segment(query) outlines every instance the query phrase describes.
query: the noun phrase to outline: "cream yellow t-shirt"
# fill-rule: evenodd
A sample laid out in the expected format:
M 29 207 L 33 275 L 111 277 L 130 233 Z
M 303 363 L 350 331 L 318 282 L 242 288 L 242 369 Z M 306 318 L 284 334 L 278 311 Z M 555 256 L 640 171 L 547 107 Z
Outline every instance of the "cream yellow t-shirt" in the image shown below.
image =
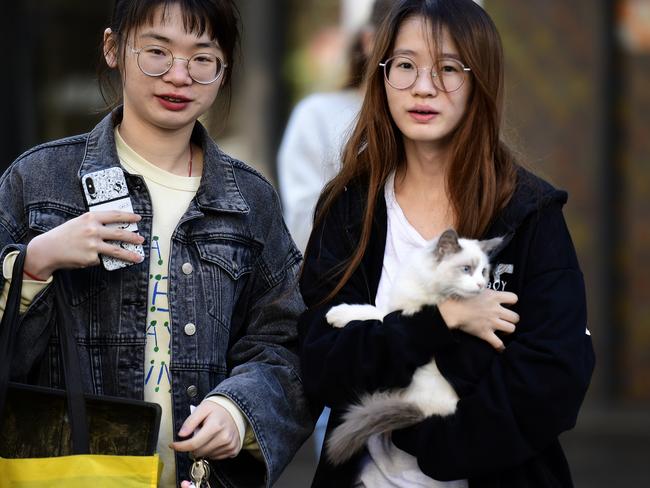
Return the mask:
M 168 447 L 173 440 L 173 422 L 171 396 L 171 378 L 169 369 L 171 348 L 170 340 L 171 336 L 168 296 L 168 265 L 172 233 L 199 188 L 200 176 L 184 177 L 167 172 L 148 162 L 127 145 L 116 128 L 114 132 L 118 157 L 122 165 L 129 173 L 141 175 L 144 179 L 150 195 L 153 211 L 153 217 L 150 247 L 150 257 L 146 331 L 144 400 L 157 403 L 162 407 L 162 414 L 158 445 L 158 452 L 165 466 L 158 486 L 165 487 L 176 487 L 174 451 Z
M 116 148 L 121 164 L 129 173 L 141 175 L 144 179 L 150 195 L 153 209 L 153 215 L 150 257 L 147 326 L 146 324 L 147 342 L 145 352 L 145 381 L 144 396 L 145 400 L 161 404 L 162 414 L 158 446 L 158 451 L 165 466 L 159 483 L 160 487 L 176 487 L 174 453 L 168 446 L 173 440 L 173 424 L 171 400 L 170 365 L 170 343 L 171 325 L 167 293 L 168 287 L 168 265 L 171 237 L 180 219 L 185 212 L 199 187 L 201 176 L 185 177 L 169 173 L 148 162 L 127 145 L 120 135 L 118 126 L 115 130 Z M 239 409 L 234 403 L 224 396 L 213 396 L 208 399 L 222 406 L 229 412 L 238 428 L 241 448 L 245 449 L 261 460 L 261 454 L 252 429 Z
M 19 312 L 24 313 L 37 295 L 53 281 L 53 277 L 49 277 L 46 281 L 38 281 L 30 279 L 24 276 L 21 292 L 21 298 Z M 7 300 L 13 272 L 13 267 L 19 251 L 14 251 L 7 254 L 3 262 L 3 276 L 6 280 L 2 289 L 0 296 L 0 319 L 2 318 Z

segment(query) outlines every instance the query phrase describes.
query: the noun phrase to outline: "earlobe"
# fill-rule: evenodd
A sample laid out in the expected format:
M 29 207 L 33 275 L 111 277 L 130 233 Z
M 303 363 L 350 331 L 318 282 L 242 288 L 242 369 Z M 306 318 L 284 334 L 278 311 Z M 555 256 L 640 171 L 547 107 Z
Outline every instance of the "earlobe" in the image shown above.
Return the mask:
M 117 47 L 116 36 L 109 27 L 104 31 L 103 40 L 103 51 L 105 60 L 107 64 L 110 68 L 117 68 Z

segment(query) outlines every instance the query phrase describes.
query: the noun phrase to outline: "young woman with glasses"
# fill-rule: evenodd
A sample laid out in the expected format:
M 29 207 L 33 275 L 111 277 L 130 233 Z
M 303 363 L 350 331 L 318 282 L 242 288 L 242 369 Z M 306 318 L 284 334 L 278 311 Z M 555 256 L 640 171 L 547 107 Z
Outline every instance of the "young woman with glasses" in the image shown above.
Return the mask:
M 590 379 L 595 359 L 586 320 L 583 278 L 561 210 L 568 196 L 519 166 L 500 137 L 503 89 L 503 64 L 500 37 L 490 17 L 472 0 L 398 0 L 378 30 L 366 74 L 366 92 L 358 122 L 344 153 L 342 169 L 321 194 L 301 276 L 301 290 L 308 308 L 299 321 L 304 387 L 312 400 L 332 408 L 327 433 L 341 423 L 343 413 L 365 393 L 408 386 L 414 371 L 435 356 L 438 367 L 460 396 L 454 415 L 429 417 L 415 426 L 370 439 L 366 451 L 337 466 L 321 455 L 313 486 L 396 487 L 551 487 L 572 485 L 569 469 L 557 439 L 560 433 L 573 427 Z M 384 304 L 394 276 L 412 249 L 420 248 L 450 227 L 469 238 L 504 237 L 503 244 L 494 256 L 489 288 L 471 299 L 450 300 L 407 317 L 395 312 L 378 321 L 355 321 L 342 328 L 331 327 L 324 316 L 333 305 L 344 303 Z
M 111 24 L 104 32 L 103 55 L 107 68 L 117 74 L 120 104 L 89 133 L 41 145 L 18 158 L 0 180 L 0 247 L 5 267 L 1 284 L 6 292 L 17 245 L 27 245 L 24 281 L 24 314 L 12 376 L 60 387 L 60 365 L 56 344 L 49 339 L 53 320 L 53 294 L 47 284 L 63 273 L 70 275 L 73 324 L 82 362 L 84 389 L 91 393 L 140 398 L 161 404 L 163 413 L 158 448 L 165 465 L 160 486 L 170 487 L 188 479 L 192 458 L 204 458 L 212 462 L 212 486 L 271 486 L 313 427 L 298 373 L 296 320 L 304 307 L 295 283 L 300 256 L 284 226 L 277 195 L 270 184 L 253 169 L 222 152 L 197 119 L 210 109 L 220 91 L 229 89 L 239 31 L 238 13 L 232 0 L 117 0 Z M 85 175 L 111 168 L 123 171 L 134 213 L 117 211 L 88 212 L 81 183 Z M 123 266 L 110 271 L 100 265 L 103 256 L 118 259 Z M 138 233 L 123 229 L 125 223 L 137 223 Z M 129 249 L 129 245 L 143 245 L 143 256 Z

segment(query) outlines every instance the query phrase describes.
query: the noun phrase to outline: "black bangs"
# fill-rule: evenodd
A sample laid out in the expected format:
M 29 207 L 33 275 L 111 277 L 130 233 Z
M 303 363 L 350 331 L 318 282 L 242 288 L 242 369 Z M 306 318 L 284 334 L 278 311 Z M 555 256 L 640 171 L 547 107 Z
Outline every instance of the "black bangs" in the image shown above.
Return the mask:
M 220 30 L 214 25 L 208 25 L 208 18 L 214 23 L 219 19 L 214 19 L 205 3 L 188 0 L 157 0 L 159 1 L 141 2 L 138 4 L 134 13 L 134 26 L 150 25 L 154 23 L 154 17 L 158 7 L 162 7 L 162 23 L 166 23 L 168 18 L 168 9 L 177 3 L 181 7 L 183 25 L 186 32 L 200 37 L 207 31 L 208 36 L 212 39 L 216 39 L 215 33 Z
M 239 12 L 232 0 L 117 0 L 114 8 L 112 30 L 124 35 L 145 25 L 152 25 L 160 7 L 162 11 L 162 22 L 166 21 L 170 14 L 169 9 L 174 5 L 179 5 L 182 13 L 182 21 L 186 32 L 199 36 L 207 33 L 210 38 L 218 42 L 226 58 L 227 64 L 232 65 L 235 50 L 239 42 Z

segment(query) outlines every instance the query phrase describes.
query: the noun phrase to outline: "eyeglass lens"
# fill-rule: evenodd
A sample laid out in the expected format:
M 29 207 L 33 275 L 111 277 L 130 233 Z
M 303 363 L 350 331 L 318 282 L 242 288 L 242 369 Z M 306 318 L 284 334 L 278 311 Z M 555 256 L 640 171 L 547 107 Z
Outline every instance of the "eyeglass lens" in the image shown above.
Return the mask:
M 454 59 L 444 58 L 437 61 L 431 70 L 432 81 L 435 87 L 440 90 L 446 92 L 452 92 L 458 90 L 463 84 L 465 77 L 465 72 L 462 63 Z M 419 69 L 414 61 L 406 57 L 397 56 L 386 61 L 384 68 L 385 78 L 391 86 L 397 89 L 406 89 L 412 86 L 416 82 L 419 71 Z
M 140 68 L 145 74 L 152 76 L 160 76 L 167 72 L 172 66 L 174 59 L 173 53 L 166 48 L 161 46 L 150 45 L 142 48 L 139 52 L 137 60 Z M 191 57 L 188 62 L 188 71 L 191 78 L 196 82 L 205 84 L 213 82 L 221 75 L 223 68 L 223 62 L 216 56 L 209 53 L 198 53 Z

